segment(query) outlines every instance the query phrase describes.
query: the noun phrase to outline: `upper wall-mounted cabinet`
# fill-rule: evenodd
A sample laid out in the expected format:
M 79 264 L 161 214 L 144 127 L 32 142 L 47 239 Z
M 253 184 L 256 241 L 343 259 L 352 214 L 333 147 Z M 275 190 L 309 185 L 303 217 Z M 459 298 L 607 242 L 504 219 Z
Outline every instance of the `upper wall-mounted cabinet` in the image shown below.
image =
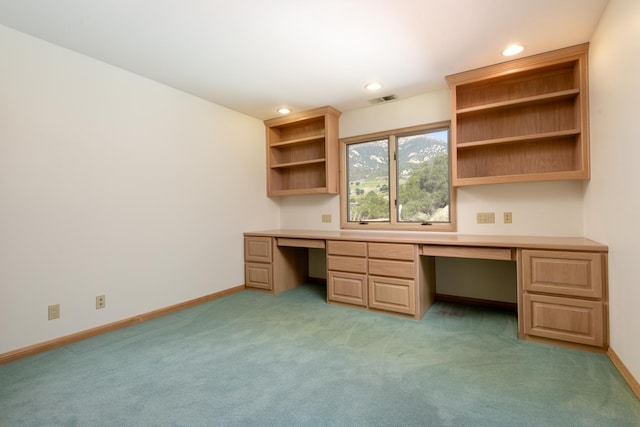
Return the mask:
M 449 76 L 446 79 L 451 89 L 452 119 L 452 173 L 454 186 L 515 182 L 589 179 L 588 66 L 588 43 Z
M 331 107 L 324 107 L 265 121 L 267 150 L 267 196 L 276 196 L 310 194 L 339 194 L 339 157 L 338 122 L 341 112 Z

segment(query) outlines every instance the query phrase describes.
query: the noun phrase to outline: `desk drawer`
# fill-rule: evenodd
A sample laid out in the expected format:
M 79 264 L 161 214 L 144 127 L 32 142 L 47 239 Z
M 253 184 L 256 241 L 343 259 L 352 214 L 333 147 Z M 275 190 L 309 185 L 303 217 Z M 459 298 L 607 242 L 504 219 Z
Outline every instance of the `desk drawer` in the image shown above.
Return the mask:
M 415 277 L 414 262 L 389 260 L 369 259 L 368 265 L 369 269 L 368 270 L 369 274 L 381 276 L 398 277 L 412 279 Z
M 277 238 L 277 246 L 293 247 L 314 248 L 325 248 L 325 240 L 310 239 L 288 238 Z
M 334 256 L 329 255 L 327 258 L 327 270 L 350 272 L 357 273 L 367 273 L 367 262 L 366 258 L 365 258 Z
M 366 242 L 344 241 L 327 241 L 327 254 L 332 255 L 341 255 L 361 257 L 366 257 L 367 253 L 367 246 Z
M 560 295 L 600 299 L 603 294 L 603 278 L 602 257 L 601 253 L 522 250 L 523 260 L 522 266 L 523 270 L 523 289 L 530 292 L 550 293 Z
M 600 302 L 526 293 L 523 297 L 524 309 L 524 333 L 528 335 L 602 347 L 604 342 L 604 305 Z
M 425 256 L 437 256 L 461 258 L 485 259 L 498 260 L 513 260 L 515 259 L 512 248 L 501 248 L 479 247 L 459 246 L 423 245 L 422 247 L 421 254 Z
M 415 257 L 415 246 L 411 244 L 376 243 L 368 243 L 368 254 L 369 258 L 391 259 L 398 260 L 404 260 L 413 261 Z
M 245 265 L 245 286 L 252 288 L 271 290 L 272 288 L 272 264 L 247 262 Z
M 269 237 L 245 237 L 245 261 L 264 262 L 270 263 L 272 260 L 272 239 Z

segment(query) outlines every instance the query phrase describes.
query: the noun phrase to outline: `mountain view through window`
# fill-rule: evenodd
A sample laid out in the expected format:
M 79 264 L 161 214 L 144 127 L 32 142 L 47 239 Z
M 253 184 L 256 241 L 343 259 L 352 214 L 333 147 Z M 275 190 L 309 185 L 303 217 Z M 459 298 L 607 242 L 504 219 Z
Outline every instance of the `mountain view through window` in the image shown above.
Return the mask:
M 348 144 L 347 153 L 348 222 L 368 222 L 429 223 L 450 221 L 449 140 L 448 129 L 441 128 L 421 132 L 416 134 L 391 136 L 387 138 Z

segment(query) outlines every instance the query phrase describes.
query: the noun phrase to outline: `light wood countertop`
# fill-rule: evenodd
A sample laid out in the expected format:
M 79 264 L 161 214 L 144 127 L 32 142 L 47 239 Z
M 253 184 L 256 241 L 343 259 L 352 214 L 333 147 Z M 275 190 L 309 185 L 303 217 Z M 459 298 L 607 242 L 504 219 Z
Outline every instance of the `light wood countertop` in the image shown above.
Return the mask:
M 258 236 L 295 239 L 342 240 L 349 240 L 373 242 L 406 243 L 428 245 L 453 246 L 494 247 L 532 249 L 563 250 L 591 251 L 596 252 L 608 252 L 608 246 L 598 242 L 582 237 L 534 236 L 484 235 L 438 233 L 428 233 L 381 231 L 334 231 L 279 229 L 261 231 L 245 232 L 244 236 Z

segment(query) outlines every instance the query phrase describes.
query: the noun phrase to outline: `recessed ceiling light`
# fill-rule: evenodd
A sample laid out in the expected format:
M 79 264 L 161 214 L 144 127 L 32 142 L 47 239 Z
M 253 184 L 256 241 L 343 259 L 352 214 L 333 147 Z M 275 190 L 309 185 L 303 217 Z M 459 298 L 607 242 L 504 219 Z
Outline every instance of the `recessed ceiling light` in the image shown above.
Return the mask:
M 509 46 L 501 53 L 505 56 L 512 56 L 520 53 L 524 50 L 524 46 L 516 44 Z
M 377 82 L 371 82 L 365 86 L 366 89 L 370 91 L 374 91 L 378 90 L 382 88 L 382 84 L 381 84 Z
M 285 115 L 291 113 L 292 111 L 291 109 L 286 107 L 282 107 L 277 110 L 280 114 Z

